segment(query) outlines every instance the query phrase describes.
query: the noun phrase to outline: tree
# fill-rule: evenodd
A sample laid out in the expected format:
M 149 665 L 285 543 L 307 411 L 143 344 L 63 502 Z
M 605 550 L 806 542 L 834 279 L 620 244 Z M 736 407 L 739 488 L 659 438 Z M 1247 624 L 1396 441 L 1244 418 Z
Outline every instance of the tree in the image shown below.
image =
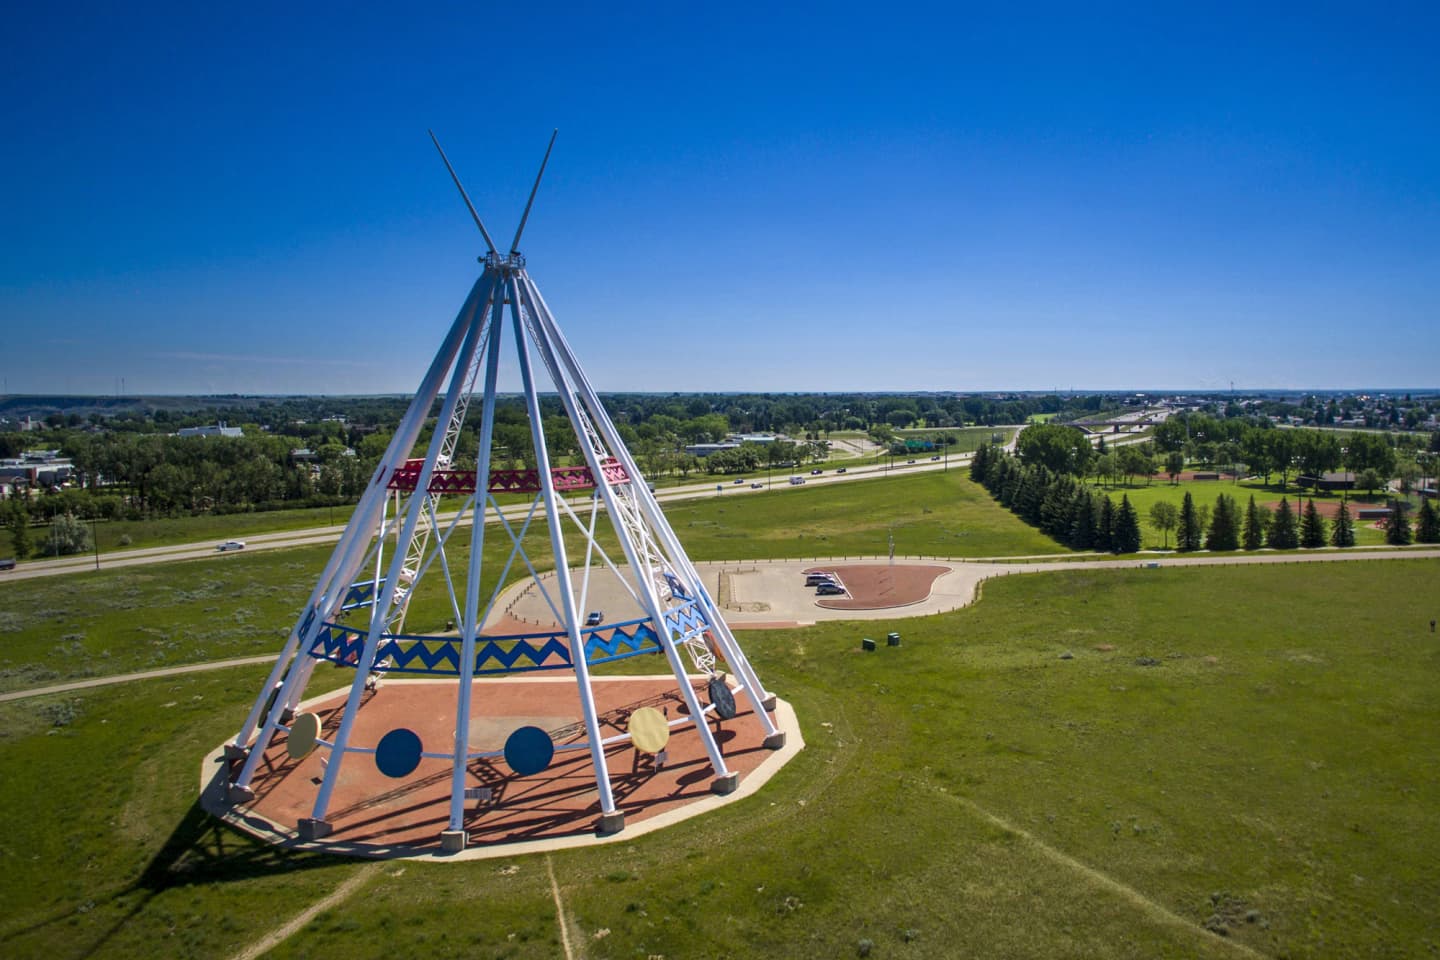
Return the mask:
M 1141 532 L 1137 513 L 1128 500 L 1128 495 L 1122 495 L 1122 503 L 1116 514 L 1111 546 L 1111 550 L 1116 553 L 1137 553 L 1141 546 Z
M 1338 548 L 1351 547 L 1355 545 L 1355 538 L 1353 522 L 1350 515 L 1347 504 L 1342 500 L 1339 506 L 1339 510 L 1335 519 L 1330 540 L 1331 544 Z
M 1300 540 L 1301 546 L 1308 549 L 1323 547 L 1326 543 L 1326 533 L 1323 521 L 1312 499 L 1307 500 L 1301 527 Z
M 1074 549 L 1084 550 L 1091 548 L 1094 543 L 1095 529 L 1097 524 L 1094 506 L 1094 497 L 1088 488 L 1080 486 L 1071 505 L 1071 524 L 1068 541 Z
M 1173 503 L 1159 501 L 1152 505 L 1149 514 L 1151 525 L 1162 533 L 1164 540 L 1164 548 L 1168 550 L 1168 537 L 1170 532 L 1176 529 L 1179 521 L 1180 511 Z
M 12 547 L 16 559 L 27 559 L 32 553 L 34 548 L 29 526 L 29 517 L 28 512 L 23 502 L 19 500 L 12 500 L 10 504 L 8 522 L 11 531 Z
M 1115 526 L 1115 512 L 1113 503 L 1109 497 L 1105 495 L 1102 499 L 1101 509 L 1098 516 L 1093 541 L 1093 548 L 1102 551 L 1109 551 L 1113 549 Z
M 1184 552 L 1197 550 L 1201 548 L 1202 529 L 1191 494 L 1188 490 L 1184 495 L 1180 511 L 1177 538 L 1177 550 Z
M 1185 461 L 1183 453 L 1177 449 L 1167 454 L 1165 463 L 1166 472 L 1170 479 L 1172 484 L 1175 484 L 1179 475 L 1183 470 Z
M 1383 485 L 1384 480 L 1380 473 L 1374 468 L 1367 468 L 1360 471 L 1356 479 L 1357 485 L 1365 489 L 1372 495 L 1375 489 Z
M 1269 546 L 1275 549 L 1295 549 L 1300 545 L 1295 516 L 1290 507 L 1286 498 L 1282 498 L 1269 527 L 1268 536 Z
M 1017 440 L 1016 452 L 1024 464 L 1043 466 L 1055 473 L 1065 473 L 1083 476 L 1091 454 L 1091 449 L 1085 434 L 1077 428 L 1056 424 L 1047 423 L 1029 426 L 1021 432 Z
M 1211 551 L 1233 551 L 1239 547 L 1239 521 L 1238 512 L 1233 498 L 1225 494 L 1221 494 L 1217 497 L 1205 543 L 1207 549 Z
M 1417 519 L 1415 534 L 1415 540 L 1420 543 L 1440 543 L 1440 514 L 1430 499 L 1426 498 L 1422 502 Z
M 1400 500 L 1394 500 L 1391 505 L 1391 514 L 1386 523 L 1386 544 L 1400 546 L 1411 544 L 1412 540 L 1411 524 L 1406 514 L 1407 503 Z
M 1247 507 L 1242 537 L 1242 548 L 1248 551 L 1258 550 L 1263 545 L 1264 531 L 1264 525 L 1253 495 L 1251 495 Z
M 84 552 L 91 548 L 90 532 L 83 522 L 71 514 L 61 514 L 52 522 L 43 549 L 46 556 L 58 556 Z

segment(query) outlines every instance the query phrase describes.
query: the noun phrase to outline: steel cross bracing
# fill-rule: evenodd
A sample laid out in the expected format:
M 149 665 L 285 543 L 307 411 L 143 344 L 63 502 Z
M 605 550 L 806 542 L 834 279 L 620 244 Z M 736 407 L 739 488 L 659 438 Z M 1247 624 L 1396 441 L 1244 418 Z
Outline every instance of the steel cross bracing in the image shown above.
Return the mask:
M 402 592 L 388 621 L 390 633 L 402 633 L 417 574 L 425 564 L 432 534 L 435 528 L 441 497 L 440 493 L 429 493 L 418 488 L 409 495 L 424 497 L 420 521 L 416 533 L 407 550 L 406 560 L 402 568 Z M 481 330 L 480 343 L 462 381 L 462 389 L 444 431 L 436 462 L 437 469 L 443 470 L 452 467 L 454 453 L 465 422 L 476 381 L 483 365 L 491 325 L 487 324 Z M 396 492 L 396 515 L 400 516 L 403 509 L 400 492 Z M 443 542 L 435 547 L 443 558 Z

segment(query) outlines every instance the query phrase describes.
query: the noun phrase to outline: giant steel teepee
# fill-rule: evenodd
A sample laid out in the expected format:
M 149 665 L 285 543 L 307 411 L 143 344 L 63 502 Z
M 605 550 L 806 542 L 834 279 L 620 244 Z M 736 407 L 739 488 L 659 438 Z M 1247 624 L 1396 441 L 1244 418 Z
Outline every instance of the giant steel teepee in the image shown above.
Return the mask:
M 662 654 L 685 702 L 664 733 L 699 736 L 713 771 L 712 790 L 725 794 L 737 786 L 705 718 L 735 716 L 735 695 L 743 696 L 764 728 L 764 746 L 779 749 L 785 739 L 768 712 L 774 706 L 672 529 L 531 277 L 518 247 L 554 142 L 553 134 L 508 252 L 498 250 L 440 146 L 435 144 L 486 244 L 482 272 L 463 303 L 246 719 L 226 749 L 235 770 L 227 792 L 232 803 L 253 800 L 252 784 L 268 748 L 283 734 L 293 755 L 312 749 L 329 751 L 310 815 L 296 825 L 302 839 L 328 836 L 331 795 L 347 764 L 375 763 L 389 776 L 403 776 L 424 757 L 452 763 L 448 827 L 440 836 L 445 849 L 463 848 L 468 766 L 478 758 L 532 771 L 548 757 L 546 744 L 510 739 L 504 752 L 473 750 L 468 733 L 475 677 L 549 670 L 570 671 L 578 691 L 584 734 L 599 796 L 599 833 L 615 833 L 625 824 L 613 794 L 604 749 L 618 738 L 603 738 L 592 689 L 591 666 L 631 656 Z M 373 670 L 454 679 L 455 741 L 429 751 L 407 730 L 394 730 L 376 743 L 357 743 L 351 732 Z M 521 470 L 492 466 L 498 372 L 507 345 L 519 374 L 533 455 Z M 513 570 L 524 570 L 553 615 L 554 629 L 529 633 L 495 632 L 501 585 Z M 337 726 L 327 735 L 316 728 L 313 715 L 297 714 L 317 666 L 324 662 L 355 669 Z M 455 629 L 433 635 L 403 632 L 409 603 L 425 578 L 442 579 Z M 552 466 L 541 404 L 543 374 L 558 400 L 578 453 L 570 466 Z M 592 572 L 619 580 L 631 614 L 597 623 L 585 615 Z M 543 516 L 555 574 L 541 576 L 527 551 L 525 533 Z M 481 594 L 486 537 L 503 538 L 504 570 L 488 572 L 492 588 Z M 473 468 L 457 462 L 457 447 L 479 417 Z M 438 400 L 438 417 L 422 457 L 414 449 Z M 496 494 L 530 494 L 528 510 L 509 497 L 503 512 Z M 690 671 L 711 679 L 703 702 Z M 719 680 L 717 655 L 726 663 L 734 689 Z M 583 557 L 567 549 L 566 530 L 583 546 Z M 468 548 L 454 532 L 470 528 Z

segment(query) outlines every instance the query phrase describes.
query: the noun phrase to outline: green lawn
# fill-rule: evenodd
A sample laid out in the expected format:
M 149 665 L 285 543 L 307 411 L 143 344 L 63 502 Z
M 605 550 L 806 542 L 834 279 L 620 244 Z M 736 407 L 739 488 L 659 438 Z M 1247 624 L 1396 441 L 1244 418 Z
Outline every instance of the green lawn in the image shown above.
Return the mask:
M 315 546 L 34 579 L 0 582 L 0 692 L 69 680 L 278 651 L 332 548 Z M 1006 512 L 958 470 L 831 486 L 735 495 L 671 504 L 664 511 L 693 560 L 885 555 L 892 529 L 897 554 L 966 557 L 1067 552 Z M 442 577 L 426 576 L 412 601 L 406 627 L 417 630 L 438 630 L 453 616 Z M 488 529 L 482 595 L 487 596 L 500 575 L 511 543 L 493 524 Z M 526 538 L 527 551 L 540 570 L 553 567 L 546 524 L 537 521 Z M 461 593 L 471 530 L 464 528 L 450 539 L 452 574 Z M 573 559 L 584 555 L 574 527 L 567 529 L 567 549 Z M 601 541 L 612 557 L 622 555 L 603 521 Z M 517 562 L 506 581 L 526 574 Z
M 373 866 L 317 856 L 284 856 L 212 823 L 193 807 L 201 757 L 234 729 L 265 668 L 246 668 L 0 705 L 0 769 L 26 773 L 0 779 L 1 955 L 18 958 L 229 957 L 361 870 L 366 884 L 268 957 L 555 957 L 561 951 L 547 872 L 553 868 L 574 942 L 587 957 L 856 957 L 867 940 L 875 957 L 1232 957 L 1237 943 L 1276 958 L 1405 957 L 1435 953 L 1434 904 L 1440 896 L 1440 842 L 1433 814 L 1440 805 L 1440 705 L 1433 693 L 1440 648 L 1428 629 L 1439 562 L 1414 560 L 1326 565 L 1047 573 L 990 582 L 979 605 L 950 615 L 865 625 L 864 634 L 900 629 L 904 646 L 861 654 L 857 625 L 741 635 L 765 682 L 796 705 L 809 746 L 753 799 L 622 845 L 498 861 Z M 180 615 L 205 619 L 193 604 Z

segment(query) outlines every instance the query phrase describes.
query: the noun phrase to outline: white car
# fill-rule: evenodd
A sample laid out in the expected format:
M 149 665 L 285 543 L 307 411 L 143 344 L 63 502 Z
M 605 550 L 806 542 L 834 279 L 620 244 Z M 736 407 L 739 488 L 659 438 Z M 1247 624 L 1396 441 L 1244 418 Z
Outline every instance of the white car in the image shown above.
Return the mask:
M 217 550 L 221 552 L 225 552 L 244 549 L 246 544 L 242 541 L 234 540 L 229 540 L 217 545 Z

